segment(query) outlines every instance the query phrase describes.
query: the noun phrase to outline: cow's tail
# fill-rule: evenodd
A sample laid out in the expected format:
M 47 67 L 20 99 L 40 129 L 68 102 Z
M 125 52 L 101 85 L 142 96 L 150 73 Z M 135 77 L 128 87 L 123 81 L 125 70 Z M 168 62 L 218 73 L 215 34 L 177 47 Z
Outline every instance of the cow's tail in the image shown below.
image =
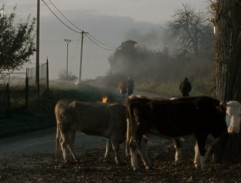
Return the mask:
M 58 162 L 59 147 L 60 139 L 60 133 L 58 124 L 57 122 L 56 133 L 56 140 L 55 153 L 55 157 Z
M 128 109 L 126 111 L 126 124 L 127 124 L 126 128 L 127 126 L 126 131 L 126 156 L 129 156 L 129 152 L 130 154 L 129 149 L 130 135 L 130 119 Z
M 126 137 L 126 154 L 129 155 L 130 151 L 130 145 L 133 133 L 132 134 L 133 128 L 133 124 L 134 126 L 132 119 L 131 113 L 131 109 L 129 105 L 127 105 L 126 110 L 126 119 L 127 117 L 126 122 L 127 122 Z
M 62 125 L 64 119 L 63 118 L 63 111 L 65 108 L 67 104 L 67 101 L 63 100 L 59 100 L 61 101 L 58 101 L 55 107 L 55 111 L 56 123 L 56 138 L 55 155 L 56 159 L 58 162 L 59 146 L 61 142 L 61 136 L 60 132 L 61 124 L 63 127 L 63 123 Z
M 55 157 L 57 162 L 58 160 L 59 149 L 60 137 L 60 132 L 59 125 L 60 121 L 59 117 L 58 110 L 59 105 L 57 103 L 55 109 L 56 123 L 56 135 L 55 150 Z

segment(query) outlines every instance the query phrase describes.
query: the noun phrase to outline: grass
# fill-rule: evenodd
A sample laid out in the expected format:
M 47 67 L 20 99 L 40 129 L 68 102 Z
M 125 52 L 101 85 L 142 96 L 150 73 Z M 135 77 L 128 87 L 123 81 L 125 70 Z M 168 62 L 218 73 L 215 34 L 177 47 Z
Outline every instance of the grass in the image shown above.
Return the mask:
M 56 125 L 54 113 L 54 107 L 57 101 L 62 98 L 69 99 L 84 101 L 88 101 L 92 102 L 101 101 L 104 96 L 108 95 L 108 101 L 112 102 L 116 101 L 116 97 L 111 94 L 104 91 L 88 85 L 82 84 L 77 86 L 70 82 L 58 81 L 50 81 L 50 92 L 46 92 L 38 99 L 30 101 L 27 109 L 18 106 L 12 109 L 8 117 L 0 117 L 0 138 L 6 137 L 19 134 L 47 128 L 52 127 Z M 146 83 L 136 83 L 136 88 L 134 89 L 158 93 L 162 95 L 173 96 L 179 96 L 180 94 L 178 88 L 179 85 L 174 83 L 154 83 L 148 82 Z M 193 85 L 193 89 L 190 96 L 205 95 L 209 95 L 203 91 L 201 87 L 200 87 L 202 83 L 196 81 Z
M 153 83 L 149 82 L 147 83 L 137 83 L 136 88 L 136 89 L 141 90 L 157 93 L 163 95 L 175 97 L 176 96 L 180 96 L 179 85 L 179 83 Z M 200 81 L 196 81 L 192 83 L 192 91 L 190 92 L 190 96 L 198 96 L 202 95 L 211 96 L 211 93 L 209 88 L 208 87 L 204 87 L 205 85 Z
M 34 100 L 30 102 L 27 109 L 21 107 L 17 107 L 11 110 L 9 117 L 0 117 L 0 138 L 11 136 L 24 133 L 47 128 L 56 126 L 54 111 L 54 108 L 57 101 L 62 98 L 69 99 L 94 102 L 97 101 L 101 101 L 103 96 L 103 92 L 96 88 L 90 86 L 84 85 L 76 86 L 70 83 L 61 81 L 50 82 L 50 92 L 46 92 L 38 99 Z

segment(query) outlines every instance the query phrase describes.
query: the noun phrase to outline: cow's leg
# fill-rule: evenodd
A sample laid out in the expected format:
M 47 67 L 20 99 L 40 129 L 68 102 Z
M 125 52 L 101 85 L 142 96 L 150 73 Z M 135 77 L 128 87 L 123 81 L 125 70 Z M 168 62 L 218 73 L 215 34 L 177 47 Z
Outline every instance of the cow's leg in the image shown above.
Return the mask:
M 111 145 L 110 140 L 111 139 L 107 138 L 106 145 L 106 149 L 104 157 L 106 161 L 108 159 L 110 150 L 111 150 Z
M 200 165 L 200 155 L 197 140 L 194 147 L 195 154 L 194 159 L 194 164 L 197 169 Z
M 131 160 L 131 164 L 133 168 L 134 171 L 136 171 L 138 167 L 137 156 L 137 142 L 132 136 L 129 143 L 130 150 Z
M 60 144 L 63 157 L 65 164 L 67 161 L 67 157 L 66 146 L 67 148 L 66 135 L 62 133 L 61 134 L 60 140 L 61 138 Z
M 206 140 L 207 136 L 203 135 L 202 136 L 198 136 L 197 139 L 198 148 L 200 155 L 200 165 L 201 169 L 204 169 L 205 167 L 205 160 L 206 162 L 205 156 L 206 150 L 205 148 L 206 144 Z
M 75 131 L 71 131 L 69 134 L 69 141 L 68 145 L 67 145 L 70 152 L 74 160 L 77 161 L 76 154 L 75 156 L 74 148 L 75 134 L 76 132 Z
M 141 140 L 140 144 L 139 153 L 142 159 L 144 165 L 146 169 L 150 169 L 151 165 L 150 161 L 147 155 L 147 138 L 145 137 L 144 136 Z
M 112 147 L 114 151 L 115 160 L 116 164 L 119 164 L 119 159 L 118 155 L 119 149 L 119 140 L 115 139 L 116 138 L 111 138 Z
M 126 157 L 128 157 L 130 153 L 130 149 L 128 144 L 129 143 L 125 142 L 125 153 Z
M 174 146 L 175 150 L 175 162 L 176 164 L 179 163 L 182 157 L 181 144 L 182 146 L 180 138 L 174 138 L 173 141 Z

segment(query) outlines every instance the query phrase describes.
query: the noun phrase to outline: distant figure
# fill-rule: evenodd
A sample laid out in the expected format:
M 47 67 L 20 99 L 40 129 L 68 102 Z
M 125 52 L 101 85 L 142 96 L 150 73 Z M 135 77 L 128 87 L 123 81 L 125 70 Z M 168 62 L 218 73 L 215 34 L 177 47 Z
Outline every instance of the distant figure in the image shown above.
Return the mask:
M 181 83 L 179 87 L 179 89 L 181 93 L 182 97 L 188 97 L 191 90 L 192 89 L 191 84 L 188 80 L 189 79 L 185 77 L 183 81 Z
M 127 85 L 125 81 L 123 79 L 121 82 L 120 80 L 119 89 L 120 89 L 120 93 L 122 96 L 123 98 L 127 92 Z
M 127 82 L 128 96 L 129 96 L 133 94 L 134 86 L 134 81 L 129 75 Z

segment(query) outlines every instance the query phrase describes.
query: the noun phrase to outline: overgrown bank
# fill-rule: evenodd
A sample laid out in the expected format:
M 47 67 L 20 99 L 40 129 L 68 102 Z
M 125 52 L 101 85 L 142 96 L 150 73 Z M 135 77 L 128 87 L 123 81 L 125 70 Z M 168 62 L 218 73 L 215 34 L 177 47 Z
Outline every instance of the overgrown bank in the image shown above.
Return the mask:
M 84 101 L 91 101 L 93 102 L 102 100 L 103 95 L 109 95 L 109 100 L 113 100 L 113 97 L 108 92 L 108 94 L 97 88 L 89 86 L 84 84 L 76 86 L 71 83 L 60 81 L 55 81 L 51 83 L 51 87 L 50 91 L 45 93 L 38 99 L 30 102 L 27 109 L 23 108 L 17 108 L 13 109 L 8 117 L 0 117 L 0 138 L 16 135 L 37 130 L 45 129 L 50 127 L 54 127 L 56 123 L 54 113 L 54 107 L 57 101 L 62 98 L 69 99 L 79 100 Z

